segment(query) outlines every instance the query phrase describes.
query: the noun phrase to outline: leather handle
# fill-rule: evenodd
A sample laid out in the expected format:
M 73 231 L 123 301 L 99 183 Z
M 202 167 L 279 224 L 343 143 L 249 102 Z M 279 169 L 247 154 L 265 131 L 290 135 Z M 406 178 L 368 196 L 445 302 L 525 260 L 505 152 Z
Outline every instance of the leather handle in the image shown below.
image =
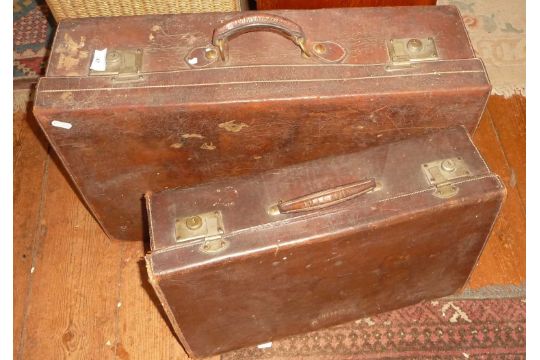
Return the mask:
M 375 179 L 368 179 L 348 184 L 310 194 L 286 201 L 281 201 L 270 209 L 270 214 L 283 214 L 309 211 L 329 207 L 357 197 L 368 192 L 375 190 L 376 186 Z
M 261 13 L 263 14 L 255 14 L 245 15 L 235 18 L 219 27 L 214 30 L 212 40 L 212 44 L 218 48 L 222 60 L 226 61 L 228 57 L 228 40 L 233 37 L 247 32 L 256 31 L 270 31 L 277 32 L 288 38 L 301 48 L 303 54 L 310 56 L 305 46 L 306 42 L 305 34 L 300 26 L 294 22 L 286 18 L 276 15 Z

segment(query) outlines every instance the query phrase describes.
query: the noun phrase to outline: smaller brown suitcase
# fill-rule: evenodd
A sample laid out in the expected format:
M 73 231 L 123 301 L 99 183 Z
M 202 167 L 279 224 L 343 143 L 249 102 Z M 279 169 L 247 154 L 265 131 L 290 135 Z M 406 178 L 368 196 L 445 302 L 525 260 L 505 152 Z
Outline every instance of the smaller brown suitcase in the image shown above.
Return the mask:
M 189 354 L 198 358 L 321 328 L 451 294 L 464 285 L 483 248 L 505 196 L 505 189 L 498 176 L 490 172 L 464 128 L 453 128 L 433 134 L 370 148 L 362 152 L 314 161 L 275 170 L 258 175 L 205 184 L 193 188 L 175 189 L 147 195 L 152 251 L 146 258 L 149 276 L 176 333 Z

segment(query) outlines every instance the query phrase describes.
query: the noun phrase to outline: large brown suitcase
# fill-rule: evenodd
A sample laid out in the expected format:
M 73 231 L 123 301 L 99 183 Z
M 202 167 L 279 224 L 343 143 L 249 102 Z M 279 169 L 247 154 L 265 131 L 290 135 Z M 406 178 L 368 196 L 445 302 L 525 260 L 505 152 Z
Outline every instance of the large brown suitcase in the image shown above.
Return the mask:
M 451 294 L 464 285 L 486 241 L 505 196 L 505 190 L 498 176 L 491 173 L 463 128 L 454 128 L 434 134 L 374 147 L 361 152 L 304 163 L 251 176 L 147 195 L 151 234 L 151 252 L 146 258 L 149 276 L 175 331 L 188 353 L 193 356 L 206 356 L 328 326 Z
M 175 186 L 189 186 L 208 180 L 255 172 L 330 155 L 348 153 L 370 145 L 398 139 L 454 124 L 461 124 L 474 131 L 485 105 L 490 88 L 482 62 L 475 57 L 460 15 L 455 7 L 435 7 L 357 8 L 319 10 L 197 14 L 78 19 L 64 21 L 59 24 L 46 75 L 38 84 L 34 112 L 41 126 L 91 210 L 109 235 L 121 239 L 139 239 L 143 238 L 142 195 L 147 190 L 157 191 Z

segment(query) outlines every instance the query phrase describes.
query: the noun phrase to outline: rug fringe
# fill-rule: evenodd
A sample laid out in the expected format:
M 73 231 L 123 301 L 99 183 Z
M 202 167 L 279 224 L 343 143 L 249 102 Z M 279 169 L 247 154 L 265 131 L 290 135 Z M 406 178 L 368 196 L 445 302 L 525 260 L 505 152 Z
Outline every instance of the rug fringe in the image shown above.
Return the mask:
M 33 91 L 30 89 L 26 89 L 22 90 L 14 90 L 13 95 L 13 112 L 26 111 L 28 106 L 28 102 L 33 101 L 33 95 L 34 97 Z
M 505 97 L 503 98 L 509 98 L 515 95 L 527 96 L 526 95 L 526 88 L 524 87 L 518 87 L 512 86 L 505 85 L 501 86 L 494 86 L 492 89 L 491 94 L 494 95 L 500 95 Z

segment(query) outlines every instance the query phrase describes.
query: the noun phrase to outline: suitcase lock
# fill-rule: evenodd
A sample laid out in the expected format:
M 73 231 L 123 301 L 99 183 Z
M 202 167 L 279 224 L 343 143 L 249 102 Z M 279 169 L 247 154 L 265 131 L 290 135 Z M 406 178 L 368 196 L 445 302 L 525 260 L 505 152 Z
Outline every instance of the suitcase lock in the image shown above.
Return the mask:
M 435 42 L 431 36 L 427 38 L 412 38 L 392 39 L 387 43 L 387 47 L 390 58 L 390 64 L 385 68 L 389 71 L 394 70 L 398 70 L 401 68 L 410 68 L 413 63 L 418 62 L 438 60 L 439 56 Z
M 208 253 L 214 253 L 222 251 L 228 246 L 229 242 L 223 238 L 223 223 L 221 211 L 214 211 L 185 217 L 177 218 L 175 222 L 175 239 L 177 243 L 193 240 L 203 240 L 202 244 L 199 249 L 201 252 Z
M 462 158 L 463 157 L 453 157 L 455 158 L 450 158 L 438 160 L 431 162 L 422 164 L 422 169 L 430 185 L 434 185 L 436 189 L 433 195 L 440 198 L 450 198 L 456 195 L 459 190 L 458 186 L 451 181 L 458 178 L 470 176 L 472 175 L 468 167 Z
M 139 81 L 143 80 L 143 76 L 141 73 L 143 53 L 143 49 L 106 49 L 94 52 L 94 58 L 90 67 L 89 76 L 111 75 L 114 82 L 124 82 Z M 101 61 L 101 66 L 97 67 L 95 62 Z

